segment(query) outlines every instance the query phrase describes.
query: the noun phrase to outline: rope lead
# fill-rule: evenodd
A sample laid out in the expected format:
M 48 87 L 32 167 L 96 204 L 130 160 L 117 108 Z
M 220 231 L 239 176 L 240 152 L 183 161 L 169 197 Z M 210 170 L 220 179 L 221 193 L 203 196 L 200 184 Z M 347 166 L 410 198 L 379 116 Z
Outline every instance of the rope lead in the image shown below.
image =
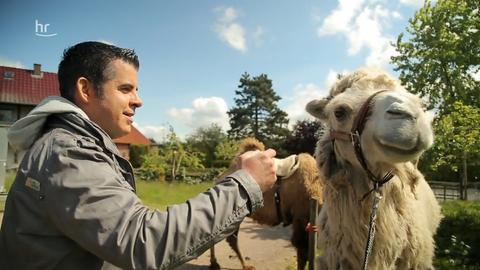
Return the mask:
M 370 215 L 369 226 L 369 230 L 368 235 L 363 264 L 363 270 L 367 270 L 368 266 L 368 261 L 370 254 L 372 250 L 375 234 L 376 231 L 375 224 L 377 216 L 377 212 L 380 200 L 382 199 L 382 196 L 379 190 L 378 185 L 377 187 L 374 191 L 374 197 L 372 206 L 372 210 Z

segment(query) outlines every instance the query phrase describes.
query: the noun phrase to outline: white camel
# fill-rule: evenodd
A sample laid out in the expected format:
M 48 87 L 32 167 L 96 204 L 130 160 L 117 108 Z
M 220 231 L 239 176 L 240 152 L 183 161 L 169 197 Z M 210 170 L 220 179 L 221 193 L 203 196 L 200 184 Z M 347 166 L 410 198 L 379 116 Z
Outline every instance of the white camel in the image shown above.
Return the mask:
M 364 68 L 343 77 L 333 86 L 328 97 L 309 102 L 306 108 L 308 112 L 326 124 L 327 130 L 321 139 L 317 142 L 316 157 L 322 179 L 326 181 L 323 206 L 319 218 L 319 244 L 323 252 L 317 263 L 319 269 L 362 269 L 366 256 L 368 269 L 432 269 L 432 259 L 434 255 L 434 235 L 441 219 L 440 207 L 430 187 L 413 163 L 434 142 L 431 124 L 423 108 L 421 99 L 405 90 L 400 83 L 381 70 Z M 372 249 L 366 254 L 372 208 L 373 203 L 378 206 Z M 378 191 L 373 191 L 375 181 L 379 182 Z

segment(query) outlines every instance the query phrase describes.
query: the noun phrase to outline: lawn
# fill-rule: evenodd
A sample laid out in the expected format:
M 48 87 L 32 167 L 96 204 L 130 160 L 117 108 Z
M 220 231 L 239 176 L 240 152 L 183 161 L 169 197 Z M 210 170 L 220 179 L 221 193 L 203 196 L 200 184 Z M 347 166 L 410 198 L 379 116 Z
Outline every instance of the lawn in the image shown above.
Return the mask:
M 136 180 L 137 194 L 143 202 L 150 207 L 165 210 L 168 205 L 182 203 L 202 192 L 206 191 L 209 187 L 213 186 L 213 182 L 208 182 L 197 184 L 174 183 L 162 182 L 149 182 Z M 8 190 L 12 184 L 15 174 L 13 173 L 7 173 L 5 184 L 5 188 Z M 4 202 L 0 200 L 0 211 L 3 211 L 4 207 Z
M 165 211 L 167 206 L 173 204 L 182 203 L 202 192 L 206 191 L 209 187 L 213 186 L 213 182 L 209 182 L 197 184 L 174 183 L 160 182 L 156 182 L 136 181 L 137 189 L 137 193 L 141 200 L 147 205 L 152 208 L 157 208 Z

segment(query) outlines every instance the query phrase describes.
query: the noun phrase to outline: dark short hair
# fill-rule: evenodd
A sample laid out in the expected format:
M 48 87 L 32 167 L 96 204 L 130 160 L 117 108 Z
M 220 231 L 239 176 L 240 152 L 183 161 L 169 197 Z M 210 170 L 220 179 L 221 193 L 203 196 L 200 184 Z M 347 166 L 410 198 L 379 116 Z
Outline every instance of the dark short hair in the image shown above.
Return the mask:
M 110 74 L 107 69 L 109 64 L 113 61 L 119 59 L 131 64 L 138 70 L 139 68 L 139 61 L 137 56 L 133 50 L 129 49 L 121 48 L 101 42 L 90 41 L 77 44 L 64 50 L 63 57 L 58 68 L 58 77 L 60 92 L 61 96 L 73 102 L 74 98 L 75 85 L 79 77 L 85 77 L 93 84 L 97 97 L 103 97 L 103 90 L 102 86 L 109 78 Z

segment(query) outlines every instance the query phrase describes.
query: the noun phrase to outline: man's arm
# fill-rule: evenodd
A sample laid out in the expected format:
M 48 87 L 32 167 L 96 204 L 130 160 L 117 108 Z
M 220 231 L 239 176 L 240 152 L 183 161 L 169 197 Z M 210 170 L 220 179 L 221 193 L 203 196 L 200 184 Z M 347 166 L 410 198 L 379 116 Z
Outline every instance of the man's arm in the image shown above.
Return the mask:
M 256 175 L 260 179 L 263 174 L 271 175 L 270 168 L 262 165 L 269 156 L 261 153 L 255 153 L 255 158 L 248 157 L 242 159 L 250 165 L 238 165 L 247 168 L 239 170 L 214 187 L 182 204 L 170 206 L 166 212 L 150 209 L 141 203 L 137 196 L 123 185 L 123 179 L 112 166 L 107 155 L 95 149 L 83 148 L 74 144 L 52 155 L 45 165 L 49 170 L 49 185 L 45 191 L 45 208 L 55 226 L 67 236 L 84 248 L 99 257 L 120 267 L 130 269 L 171 268 L 198 256 L 212 245 L 234 232 L 244 217 L 262 205 L 262 196 L 260 187 L 250 174 Z M 260 183 L 263 189 L 274 183 L 271 179 Z M 259 167 L 264 171 L 258 173 Z M 260 157 L 263 161 L 254 160 Z

